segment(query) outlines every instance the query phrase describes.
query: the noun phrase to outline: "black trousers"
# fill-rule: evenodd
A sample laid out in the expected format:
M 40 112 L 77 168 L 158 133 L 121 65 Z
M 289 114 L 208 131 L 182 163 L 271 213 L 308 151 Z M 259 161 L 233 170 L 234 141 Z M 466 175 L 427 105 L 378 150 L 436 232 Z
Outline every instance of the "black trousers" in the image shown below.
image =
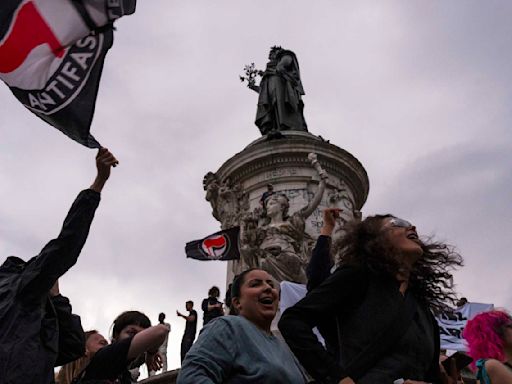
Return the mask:
M 185 356 L 193 344 L 194 340 L 194 337 L 185 336 L 184 334 L 184 336 L 181 343 L 181 361 L 182 363 L 185 357 Z

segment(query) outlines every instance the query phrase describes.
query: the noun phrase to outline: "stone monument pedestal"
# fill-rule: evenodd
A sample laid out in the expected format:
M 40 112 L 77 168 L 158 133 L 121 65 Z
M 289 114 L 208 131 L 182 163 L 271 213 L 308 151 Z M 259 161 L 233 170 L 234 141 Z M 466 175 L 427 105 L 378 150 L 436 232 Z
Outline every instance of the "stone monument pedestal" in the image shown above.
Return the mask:
M 266 135 L 254 141 L 241 151 L 226 161 L 214 174 L 210 173 L 205 176 L 206 199 L 212 204 L 214 216 L 221 222 L 223 230 L 240 224 L 244 214 L 263 208 L 261 198 L 267 190 L 267 185 L 272 184 L 274 193 L 283 193 L 289 198 L 289 215 L 293 214 L 309 204 L 313 199 L 321 181 L 317 171 L 308 158 L 309 153 L 315 153 L 319 163 L 327 174 L 325 190 L 318 205 L 310 216 L 305 219 L 305 232 L 313 241 L 318 237 L 322 223 L 322 210 L 327 207 L 338 207 L 342 209 L 341 219 L 342 223 L 357 216 L 367 197 L 369 189 L 368 177 L 362 164 L 348 152 L 308 132 L 296 131 L 282 131 L 279 138 L 268 139 Z M 227 283 L 231 282 L 235 274 L 244 269 L 239 260 L 229 262 L 227 274 Z

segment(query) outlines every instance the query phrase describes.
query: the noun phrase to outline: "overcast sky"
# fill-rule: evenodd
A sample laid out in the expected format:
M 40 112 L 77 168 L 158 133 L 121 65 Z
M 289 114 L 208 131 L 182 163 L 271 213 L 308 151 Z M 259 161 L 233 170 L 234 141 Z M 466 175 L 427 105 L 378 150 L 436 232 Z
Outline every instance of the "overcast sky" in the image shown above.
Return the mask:
M 205 172 L 218 170 L 222 163 L 261 135 L 254 124 L 257 96 L 237 80 L 245 64 L 253 62 L 263 70 L 270 46 L 278 44 L 297 53 L 305 92 L 305 115 L 310 132 L 320 135 L 356 156 L 367 170 L 371 188 L 363 214 L 390 212 L 415 222 L 420 233 L 454 244 L 465 258 L 465 267 L 456 274 L 457 290 L 472 301 L 492 303 L 512 309 L 511 251 L 512 201 L 512 70 L 512 3 L 508 1 L 336 1 L 263 0 L 185 1 L 153 0 L 139 2 L 136 14 L 118 20 L 114 45 L 106 59 L 91 132 L 121 160 L 104 190 L 88 240 L 77 263 L 61 280 L 61 291 L 71 299 L 75 312 L 80 314 L 85 329 L 95 328 L 107 336 L 112 320 L 123 310 L 136 309 L 147 313 L 155 323 L 159 312 L 164 311 L 172 327 L 168 350 L 169 368 L 177 367 L 184 320 L 175 316 L 175 309 L 184 310 L 184 301 L 192 299 L 197 310 L 211 285 L 219 285 L 224 296 L 226 263 L 186 260 L 184 244 L 220 229 L 203 194 L 202 181 Z M 95 176 L 94 151 L 77 144 L 27 111 L 3 85 L 0 90 L 0 263 L 10 254 L 27 259 L 37 254 L 44 244 L 58 234 L 63 220 L 78 191 L 89 186 Z

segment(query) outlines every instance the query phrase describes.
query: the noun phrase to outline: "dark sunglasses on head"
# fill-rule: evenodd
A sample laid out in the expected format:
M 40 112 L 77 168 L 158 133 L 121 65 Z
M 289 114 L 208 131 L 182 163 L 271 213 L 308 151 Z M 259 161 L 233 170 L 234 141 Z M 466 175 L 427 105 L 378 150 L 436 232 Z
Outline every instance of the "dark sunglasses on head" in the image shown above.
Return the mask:
M 409 228 L 414 226 L 408 221 L 403 219 L 402 219 L 394 217 L 392 217 L 389 222 L 392 227 Z

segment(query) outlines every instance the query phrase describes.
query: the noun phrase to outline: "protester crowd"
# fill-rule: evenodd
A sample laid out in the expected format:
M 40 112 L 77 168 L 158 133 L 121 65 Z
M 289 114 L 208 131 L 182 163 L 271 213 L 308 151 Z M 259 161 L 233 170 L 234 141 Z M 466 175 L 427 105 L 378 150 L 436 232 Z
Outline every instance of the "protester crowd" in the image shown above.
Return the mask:
M 192 301 L 185 301 L 186 314 L 175 311 L 186 323 L 181 345 L 182 366 L 177 381 L 181 384 L 214 383 L 334 383 L 338 384 L 401 383 L 461 383 L 459 359 L 441 357 L 439 329 L 433 314 L 451 309 L 457 303 L 451 271 L 462 264 L 462 257 L 446 244 L 421 239 L 412 223 L 391 215 L 378 215 L 347 223 L 343 237 L 333 240 L 332 235 L 339 213 L 339 209 L 325 209 L 324 223 L 309 262 L 307 295 L 283 313 L 279 322 L 280 335 L 271 327 L 279 309 L 279 286 L 267 271 L 256 268 L 249 269 L 236 276 L 226 293 L 226 303 L 219 302 L 220 290 L 214 286 L 202 302 L 203 328 L 195 342 L 198 318 Z M 161 369 L 167 371 L 167 343 L 170 326 L 162 312 L 155 326 L 142 311 L 125 311 L 113 320 L 110 344 L 97 330 L 83 331 L 80 317 L 72 312 L 71 301 L 60 293 L 58 279 L 75 264 L 84 245 L 100 199 L 100 194 L 117 159 L 103 147 L 96 157 L 97 175 L 91 187 L 79 193 L 68 214 L 58 237 L 47 244 L 38 255 L 27 261 L 11 256 L 0 267 L 0 383 L 11 384 L 131 383 L 137 381 L 139 367 L 145 363 L 151 376 Z M 472 366 L 482 384 L 512 383 L 512 318 L 507 312 L 498 310 L 480 314 L 468 322 L 464 333 Z M 313 331 L 318 329 L 323 339 L 323 345 Z M 53 369 L 62 366 L 56 375 Z

